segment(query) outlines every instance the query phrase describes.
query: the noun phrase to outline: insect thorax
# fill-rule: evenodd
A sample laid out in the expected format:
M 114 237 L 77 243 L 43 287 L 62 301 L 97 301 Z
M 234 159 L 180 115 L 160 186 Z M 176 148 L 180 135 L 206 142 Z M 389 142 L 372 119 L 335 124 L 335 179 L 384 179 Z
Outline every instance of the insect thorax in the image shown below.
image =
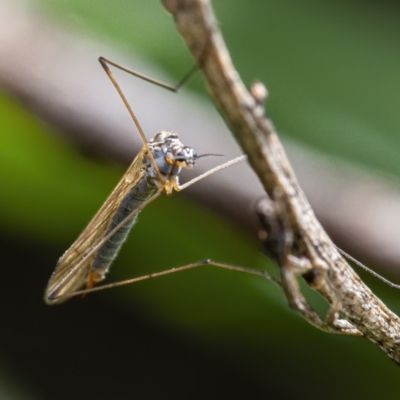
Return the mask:
M 197 153 L 193 148 L 186 146 L 179 140 L 178 136 L 175 132 L 167 131 L 160 131 L 148 143 L 149 148 L 154 158 L 157 167 L 154 166 L 150 159 L 147 168 L 148 175 L 157 181 L 160 179 L 160 174 L 162 179 L 161 186 L 164 186 L 166 181 L 170 181 L 173 187 L 173 181 L 177 182 L 177 177 L 181 170 L 181 168 L 193 168 L 197 157 Z

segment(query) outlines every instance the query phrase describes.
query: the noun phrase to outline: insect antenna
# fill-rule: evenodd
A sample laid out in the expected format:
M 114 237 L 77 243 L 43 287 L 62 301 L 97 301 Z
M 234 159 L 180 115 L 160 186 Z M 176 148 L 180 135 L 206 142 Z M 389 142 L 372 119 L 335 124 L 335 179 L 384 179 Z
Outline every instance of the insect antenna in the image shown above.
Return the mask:
M 222 154 L 216 154 L 212 153 L 208 153 L 206 154 L 202 154 L 197 156 L 197 159 L 205 157 L 209 157 L 212 156 L 210 157 L 217 156 L 225 156 Z

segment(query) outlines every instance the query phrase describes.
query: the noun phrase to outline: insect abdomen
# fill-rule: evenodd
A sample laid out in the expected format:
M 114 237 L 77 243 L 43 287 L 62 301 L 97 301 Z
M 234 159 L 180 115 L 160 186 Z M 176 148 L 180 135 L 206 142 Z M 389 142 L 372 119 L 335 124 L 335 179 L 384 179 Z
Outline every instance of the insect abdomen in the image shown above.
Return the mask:
M 147 200 L 155 194 L 156 190 L 153 185 L 150 185 L 148 181 L 144 179 L 144 180 L 134 187 L 131 190 L 122 201 L 114 215 L 107 230 L 105 236 L 109 233 L 129 215 L 135 210 L 139 210 L 136 214 L 112 235 L 102 246 L 99 250 L 92 265 L 92 269 L 101 274 L 105 275 L 114 259 L 117 257 L 118 253 L 127 237 L 130 230 L 135 223 L 136 222 L 138 213 L 143 202 Z

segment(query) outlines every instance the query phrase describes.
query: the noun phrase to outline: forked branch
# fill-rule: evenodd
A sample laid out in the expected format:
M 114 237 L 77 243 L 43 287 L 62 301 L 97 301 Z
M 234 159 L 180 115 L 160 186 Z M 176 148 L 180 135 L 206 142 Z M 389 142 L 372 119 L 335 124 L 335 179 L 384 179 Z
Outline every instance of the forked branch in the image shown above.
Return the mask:
M 178 29 L 189 49 L 203 73 L 209 89 L 221 114 L 248 158 L 250 164 L 258 176 L 271 200 L 285 238 L 279 251 L 279 255 L 282 281 L 289 304 L 311 323 L 323 330 L 334 333 L 357 334 L 363 336 L 379 346 L 387 355 L 400 365 L 400 320 L 374 295 L 342 257 L 316 218 L 304 194 L 299 185 L 272 123 L 265 115 L 265 111 L 258 98 L 247 90 L 234 67 L 208 0 L 163 0 L 164 5 L 173 15 Z M 296 276 L 304 276 L 307 283 L 321 294 L 331 304 L 326 321 L 321 321 L 306 301 L 299 290 Z

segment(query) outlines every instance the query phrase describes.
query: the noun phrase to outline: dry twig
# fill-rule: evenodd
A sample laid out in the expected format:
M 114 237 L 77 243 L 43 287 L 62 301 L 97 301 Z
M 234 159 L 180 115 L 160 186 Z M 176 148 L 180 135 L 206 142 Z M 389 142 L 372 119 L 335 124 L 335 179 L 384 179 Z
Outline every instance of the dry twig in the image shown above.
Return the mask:
M 400 320 L 374 295 L 342 257 L 318 221 L 298 183 L 271 121 L 264 114 L 264 109 L 257 98 L 248 91 L 234 68 L 208 0 L 163 0 L 164 5 L 173 15 L 178 29 L 203 73 L 210 91 L 219 110 L 236 139 L 248 157 L 250 164 L 258 176 L 271 200 L 261 206 L 259 212 L 281 227 L 282 238 L 278 253 L 282 281 L 289 304 L 311 323 L 321 329 L 329 332 L 361 335 L 376 344 L 397 363 L 400 364 Z M 308 284 L 322 295 L 331 304 L 326 320 L 322 321 L 305 299 L 299 289 L 297 279 L 299 275 L 303 276 Z M 267 235 L 272 233 L 266 227 Z

